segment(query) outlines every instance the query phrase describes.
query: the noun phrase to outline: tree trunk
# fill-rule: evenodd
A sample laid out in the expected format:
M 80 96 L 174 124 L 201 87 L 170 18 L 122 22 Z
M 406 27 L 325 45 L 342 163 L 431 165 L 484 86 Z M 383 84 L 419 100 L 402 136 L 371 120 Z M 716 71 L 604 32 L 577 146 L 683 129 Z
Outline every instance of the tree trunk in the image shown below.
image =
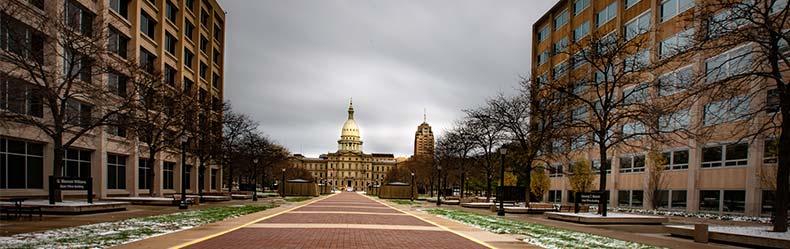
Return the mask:
M 64 150 L 62 143 L 62 135 L 59 134 L 54 136 L 53 137 L 54 156 L 53 161 L 53 176 L 57 177 L 59 176 L 63 176 Z M 61 191 L 57 190 L 52 197 L 56 202 L 62 201 Z M 49 186 L 51 188 L 55 186 Z
M 149 147 L 149 157 L 147 161 L 148 167 L 149 167 L 148 174 L 148 179 L 147 186 L 149 190 L 149 195 L 152 196 L 157 196 L 157 194 L 154 190 L 154 185 L 155 169 L 154 165 L 155 161 L 155 155 L 156 153 L 154 149 Z
M 233 178 L 233 168 L 229 163 L 228 165 L 228 178 L 227 176 L 228 184 L 228 191 L 229 193 L 232 191 L 233 183 L 232 184 Z
M 487 169 L 486 176 L 487 181 L 486 184 L 487 188 L 486 189 L 486 201 L 489 202 L 490 202 L 491 197 L 492 181 L 492 174 L 489 169 L 488 171 Z
M 787 216 L 788 202 L 788 189 L 790 186 L 790 104 L 790 95 L 788 89 L 784 89 L 785 95 L 783 99 L 780 99 L 781 103 L 782 120 L 779 140 L 778 143 L 778 162 L 776 186 L 775 199 L 775 211 L 773 228 L 774 232 L 786 232 L 787 228 L 788 214 Z
M 600 139 L 599 148 L 600 164 L 599 175 L 600 181 L 599 190 L 603 196 L 603 198 L 599 204 L 599 213 L 603 216 L 607 216 L 607 203 L 609 199 L 609 195 L 605 194 L 606 188 L 606 169 L 610 168 L 610 163 L 607 159 L 607 152 L 604 139 Z M 602 138 L 606 136 L 598 136 Z
M 526 177 L 525 181 L 526 187 L 526 202 L 527 204 L 531 202 L 531 175 L 532 167 L 531 162 L 527 162 L 526 171 Z

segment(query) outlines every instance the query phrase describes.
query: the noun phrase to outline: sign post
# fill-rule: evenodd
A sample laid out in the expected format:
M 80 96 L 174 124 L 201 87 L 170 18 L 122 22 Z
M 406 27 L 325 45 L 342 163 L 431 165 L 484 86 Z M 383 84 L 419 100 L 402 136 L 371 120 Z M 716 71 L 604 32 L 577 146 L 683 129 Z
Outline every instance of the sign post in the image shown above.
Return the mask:
M 580 204 L 593 204 L 598 205 L 603 201 L 608 200 L 608 191 L 602 192 L 597 191 L 593 192 L 576 192 L 575 195 L 574 209 L 574 213 L 578 213 L 580 209 Z
M 92 177 L 61 177 L 49 176 L 49 190 L 50 194 L 49 201 L 50 204 L 55 204 L 55 200 L 54 195 L 56 192 L 56 190 L 83 190 L 87 191 L 87 203 L 93 203 L 93 194 Z

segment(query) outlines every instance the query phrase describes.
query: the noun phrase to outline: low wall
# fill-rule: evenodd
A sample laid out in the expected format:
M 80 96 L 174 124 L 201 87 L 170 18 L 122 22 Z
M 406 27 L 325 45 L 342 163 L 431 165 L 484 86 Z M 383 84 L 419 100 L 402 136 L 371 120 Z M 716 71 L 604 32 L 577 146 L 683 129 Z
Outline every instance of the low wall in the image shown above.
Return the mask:
M 378 197 L 384 199 L 411 199 L 412 191 L 411 186 L 405 185 L 406 186 L 400 185 L 383 185 L 379 190 Z M 418 192 L 414 191 L 414 198 L 417 199 L 417 193 Z
M 310 182 L 303 183 L 299 183 L 287 182 L 284 187 L 285 187 L 285 196 L 319 196 L 318 184 Z

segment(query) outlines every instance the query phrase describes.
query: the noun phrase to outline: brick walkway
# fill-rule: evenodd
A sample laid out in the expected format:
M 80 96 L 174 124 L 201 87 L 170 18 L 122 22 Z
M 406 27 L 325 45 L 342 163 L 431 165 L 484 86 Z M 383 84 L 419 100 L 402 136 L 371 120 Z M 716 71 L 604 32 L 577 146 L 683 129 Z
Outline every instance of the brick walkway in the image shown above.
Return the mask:
M 236 230 L 189 246 L 186 248 L 231 248 L 235 249 L 252 248 L 454 248 L 488 248 L 480 244 L 413 216 L 379 203 L 371 199 L 356 193 L 341 193 Z

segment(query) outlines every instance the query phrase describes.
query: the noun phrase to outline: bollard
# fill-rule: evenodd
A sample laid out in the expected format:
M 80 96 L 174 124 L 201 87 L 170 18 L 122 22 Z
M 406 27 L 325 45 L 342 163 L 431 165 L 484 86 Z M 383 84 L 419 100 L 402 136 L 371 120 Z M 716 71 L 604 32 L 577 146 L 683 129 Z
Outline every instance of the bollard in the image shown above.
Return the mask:
M 708 229 L 708 225 L 706 224 L 695 224 L 694 227 L 694 241 L 698 243 L 708 243 L 709 237 Z

